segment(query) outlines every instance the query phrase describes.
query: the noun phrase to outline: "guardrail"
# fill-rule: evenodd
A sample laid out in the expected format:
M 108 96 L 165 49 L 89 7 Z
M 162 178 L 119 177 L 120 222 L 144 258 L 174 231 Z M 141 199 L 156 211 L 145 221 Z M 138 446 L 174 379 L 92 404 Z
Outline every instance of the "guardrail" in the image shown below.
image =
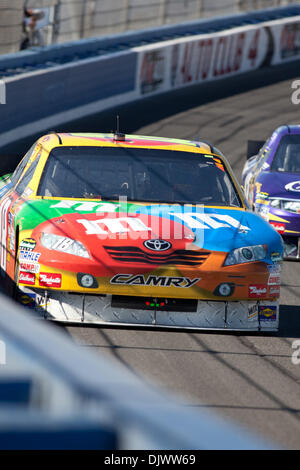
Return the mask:
M 4 57 L 0 58 L 0 69 L 11 67 L 5 71 L 13 75 L 2 79 L 6 92 L 6 105 L 0 105 L 1 124 L 0 139 L 1 148 L 16 140 L 16 134 L 19 140 L 29 136 L 58 126 L 65 122 L 155 94 L 177 89 L 181 87 L 224 78 L 260 68 L 299 59 L 300 53 L 298 37 L 299 33 L 300 5 L 292 7 L 230 17 L 181 25 L 148 31 L 126 34 L 121 37 L 88 40 L 83 43 L 73 43 L 65 45 L 62 49 L 52 46 L 41 51 L 25 51 L 23 56 Z M 16 75 L 18 67 L 21 73 Z M 70 55 L 74 60 L 70 62 Z

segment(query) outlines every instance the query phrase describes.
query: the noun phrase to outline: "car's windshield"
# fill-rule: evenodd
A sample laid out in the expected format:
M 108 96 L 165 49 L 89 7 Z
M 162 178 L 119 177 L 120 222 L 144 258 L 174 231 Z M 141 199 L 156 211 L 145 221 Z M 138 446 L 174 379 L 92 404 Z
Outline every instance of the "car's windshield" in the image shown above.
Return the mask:
M 112 147 L 57 147 L 51 151 L 44 169 L 37 194 L 47 197 L 84 198 L 98 198 L 102 200 L 115 200 L 125 196 L 130 201 L 215 204 L 241 206 L 240 200 L 235 188 L 220 159 L 209 155 L 167 150 Z
M 296 135 L 289 135 L 291 134 L 283 136 L 275 153 L 271 167 L 271 171 L 287 172 L 296 173 L 300 172 L 300 134 Z

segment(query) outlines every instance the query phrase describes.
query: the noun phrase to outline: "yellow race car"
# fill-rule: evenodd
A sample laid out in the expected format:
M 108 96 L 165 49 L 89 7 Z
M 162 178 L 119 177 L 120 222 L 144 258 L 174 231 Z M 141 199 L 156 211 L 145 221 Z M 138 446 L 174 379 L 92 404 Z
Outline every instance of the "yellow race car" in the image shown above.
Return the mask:
M 208 143 L 161 138 L 117 134 L 81 134 L 53 133 L 42 137 L 34 144 L 12 174 L 3 176 L 0 192 L 1 246 L 0 258 L 3 283 L 8 292 L 21 302 L 46 318 L 66 322 L 143 325 L 187 328 L 277 331 L 279 323 L 280 272 L 283 249 L 280 235 L 263 219 L 249 210 L 243 194 L 226 159 L 218 150 Z

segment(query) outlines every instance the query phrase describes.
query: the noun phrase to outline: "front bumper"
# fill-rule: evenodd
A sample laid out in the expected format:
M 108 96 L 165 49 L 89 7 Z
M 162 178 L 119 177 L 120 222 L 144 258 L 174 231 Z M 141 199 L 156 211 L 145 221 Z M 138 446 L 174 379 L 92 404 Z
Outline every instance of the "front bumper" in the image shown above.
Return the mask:
M 129 305 L 125 307 L 113 305 L 114 295 L 85 295 L 59 291 L 31 289 L 22 286 L 19 295 L 19 299 L 23 305 L 30 307 L 40 316 L 50 320 L 67 323 L 105 325 L 117 325 L 177 328 L 207 330 L 250 331 L 267 331 L 274 332 L 279 330 L 279 301 L 262 300 L 258 301 L 210 301 L 202 300 L 194 301 L 195 308 L 185 311 L 181 308 L 176 311 L 176 307 L 166 310 L 160 306 L 156 307 L 156 299 L 152 299 L 155 307 L 133 308 Z M 163 299 L 170 302 L 174 299 Z

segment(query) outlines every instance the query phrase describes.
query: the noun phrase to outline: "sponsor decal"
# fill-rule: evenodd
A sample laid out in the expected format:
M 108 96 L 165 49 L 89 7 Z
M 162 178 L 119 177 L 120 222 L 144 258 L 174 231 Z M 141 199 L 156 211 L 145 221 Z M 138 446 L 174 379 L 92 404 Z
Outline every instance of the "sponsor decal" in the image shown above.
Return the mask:
M 42 273 L 42 271 L 39 275 L 39 285 L 45 287 L 56 287 L 60 288 L 61 286 L 61 282 L 62 278 L 60 273 Z
M 31 251 L 22 249 L 20 252 L 19 257 L 20 261 L 29 261 L 38 262 L 41 253 Z
M 277 307 L 275 306 L 259 306 L 259 320 L 262 321 L 276 321 L 277 317 Z
M 149 218 L 145 217 L 145 222 L 139 217 L 122 216 L 120 217 L 106 217 L 94 219 L 84 218 L 80 219 L 76 219 L 76 222 L 84 227 L 86 235 L 102 235 L 127 233 L 131 231 L 134 232 L 146 232 L 154 230 L 149 225 L 156 223 L 156 217 L 154 216 Z M 169 212 L 170 215 L 179 219 L 191 229 L 208 229 L 231 228 L 235 228 L 246 232 L 250 230 L 249 226 L 242 225 L 240 221 L 226 214 L 213 214 L 189 212 L 183 213 Z
M 19 266 L 20 270 L 27 272 L 34 273 L 38 273 L 40 270 L 40 264 L 38 263 L 26 262 L 20 261 Z
M 35 306 L 35 293 L 28 293 L 20 295 L 19 300 L 22 305 L 28 308 L 34 308 Z
M 34 249 L 36 245 L 36 241 L 34 239 L 30 238 L 24 238 L 20 243 L 20 250 L 25 251 L 30 251 L 34 250 Z
M 279 252 L 275 252 L 271 253 L 271 257 L 270 255 L 272 261 L 274 262 L 278 262 L 282 261 L 282 257 Z
M 270 221 L 270 223 L 276 231 L 280 234 L 284 234 L 286 225 L 287 224 L 275 222 Z
M 267 270 L 268 268 L 269 273 L 277 273 L 277 274 L 281 272 L 282 270 L 282 265 L 278 263 L 277 264 L 267 265 Z
M 191 212 L 182 214 L 170 212 L 169 214 L 179 218 L 185 223 L 192 229 L 207 229 L 230 228 L 234 228 L 248 232 L 251 229 L 247 226 L 243 225 L 236 219 L 226 214 L 215 214 L 197 213 Z
M 249 306 L 248 313 L 248 321 L 255 321 L 257 319 L 258 313 L 258 305 L 256 304 L 250 307 Z
M 299 55 L 300 51 L 300 25 L 297 21 L 296 23 L 285 24 L 282 30 L 280 44 L 280 54 L 282 59 L 287 59 Z
M 280 296 L 280 286 L 278 285 L 276 286 L 271 286 L 269 292 L 269 294 L 273 296 L 278 297 Z
M 141 219 L 134 217 L 120 217 L 116 218 L 105 218 L 93 220 L 85 219 L 78 219 L 77 223 L 81 224 L 85 227 L 87 235 L 106 235 L 110 232 L 111 233 L 125 233 L 130 231 L 130 229 L 135 232 L 142 232 L 151 230 L 151 228 L 146 226 Z M 109 231 L 104 230 L 100 225 L 104 225 Z
M 19 282 L 21 283 L 33 285 L 35 284 L 35 275 L 36 274 L 27 272 L 21 271 L 19 273 Z
M 185 277 L 175 277 L 161 276 L 149 275 L 148 277 L 143 275 L 117 274 L 110 281 L 111 284 L 124 285 L 136 285 L 166 287 L 170 287 L 187 288 L 191 287 L 197 283 L 202 278 L 196 278 L 192 279 Z
M 145 94 L 154 92 L 161 87 L 164 81 L 165 66 L 166 60 L 164 50 L 157 49 L 157 50 L 148 51 L 144 53 L 142 60 L 140 72 L 140 81 L 139 85 L 141 94 Z
M 256 198 L 261 199 L 262 199 L 265 201 L 262 203 L 266 204 L 269 204 L 269 201 L 265 200 L 269 197 L 269 193 L 265 192 L 259 192 L 256 194 Z M 258 184 L 257 182 L 256 184 Z
M 70 209 L 81 212 L 91 212 L 110 213 L 110 212 L 114 213 L 120 206 L 120 204 L 104 202 L 104 203 L 95 202 L 89 201 L 81 202 L 70 200 L 63 200 L 59 202 L 50 206 L 50 208 Z
M 45 310 L 47 306 L 48 307 L 51 302 L 51 301 L 48 297 L 47 300 L 44 296 L 37 294 L 36 293 L 35 304 L 35 308 L 38 310 Z
M 275 285 L 276 286 L 280 285 L 281 279 L 281 278 L 280 274 L 275 272 L 271 272 L 269 276 L 268 283 L 268 285 L 273 286 Z
M 177 87 L 209 80 L 225 77 L 243 70 L 247 70 L 256 68 L 261 60 L 261 55 L 265 52 L 265 47 L 260 47 L 261 42 L 263 42 L 265 36 L 259 29 L 247 33 L 243 32 L 232 34 L 217 35 L 217 37 L 205 38 L 186 42 L 180 45 L 179 50 L 172 50 L 170 64 L 171 86 Z
M 293 181 L 295 182 L 291 182 L 286 185 L 285 188 L 287 191 L 298 192 L 300 192 L 300 181 Z
M 267 293 L 267 286 L 263 284 L 258 284 L 254 285 L 249 285 L 248 292 L 248 296 L 252 298 L 258 298 L 265 297 Z

